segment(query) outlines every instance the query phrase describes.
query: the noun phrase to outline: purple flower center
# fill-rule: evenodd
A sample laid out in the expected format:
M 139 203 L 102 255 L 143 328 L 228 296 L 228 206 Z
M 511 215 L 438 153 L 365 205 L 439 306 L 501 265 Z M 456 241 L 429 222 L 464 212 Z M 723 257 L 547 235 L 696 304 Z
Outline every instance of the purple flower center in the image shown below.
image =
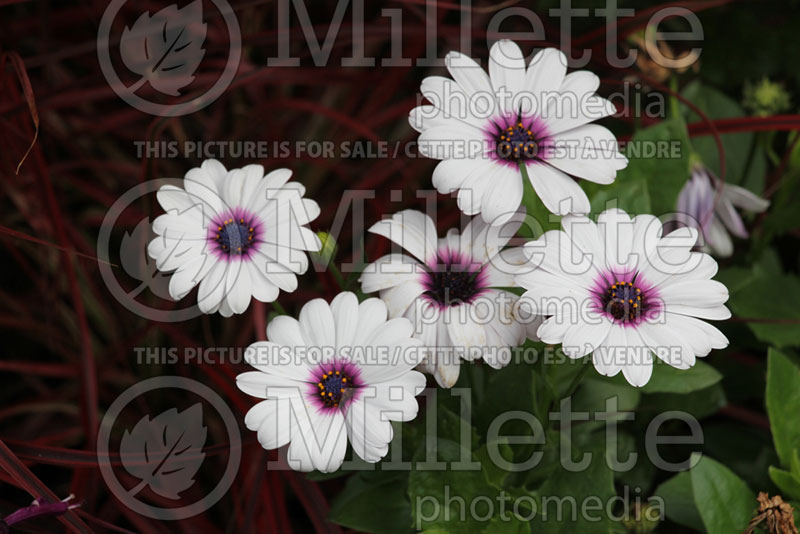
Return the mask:
M 634 326 L 656 314 L 661 308 L 661 301 L 655 288 L 644 280 L 638 273 L 609 273 L 596 279 L 593 291 L 595 305 L 598 310 L 617 323 L 629 326 Z
M 249 257 L 250 249 L 259 242 L 260 228 L 260 223 L 255 217 L 244 211 L 213 219 L 209 229 L 208 238 L 213 244 L 218 255 L 230 259 L 238 257 Z
M 638 287 L 634 286 L 632 282 L 617 281 L 609 287 L 602 297 L 602 301 L 604 308 L 608 314 L 616 320 L 624 322 L 633 321 L 637 321 L 648 305 L 647 298 Z
M 422 295 L 442 307 L 455 306 L 470 302 L 474 299 L 487 287 L 486 274 L 481 265 L 458 253 L 446 249 L 438 252 L 435 259 L 427 265 L 426 271 L 423 275 L 422 283 L 426 290 Z
M 524 126 L 522 122 L 517 122 L 517 124 L 502 130 L 496 142 L 496 154 L 502 159 L 511 159 L 515 160 L 535 158 L 538 152 L 538 146 L 533 131 Z
M 322 410 L 329 411 L 345 408 L 349 402 L 356 399 L 363 384 L 360 378 L 360 370 L 355 365 L 345 362 L 340 362 L 335 364 L 321 365 L 313 371 L 309 383 L 310 388 L 308 393 L 313 402 Z
M 535 118 L 514 117 L 510 116 L 494 121 L 486 131 L 491 150 L 490 155 L 496 159 L 515 165 L 521 161 L 544 160 L 544 148 L 550 144 L 549 137 L 543 124 Z
M 340 371 L 330 371 L 332 372 L 322 374 L 317 384 L 319 391 L 320 400 L 325 407 L 338 407 L 341 402 L 351 396 L 354 383 L 353 378 L 348 376 Z

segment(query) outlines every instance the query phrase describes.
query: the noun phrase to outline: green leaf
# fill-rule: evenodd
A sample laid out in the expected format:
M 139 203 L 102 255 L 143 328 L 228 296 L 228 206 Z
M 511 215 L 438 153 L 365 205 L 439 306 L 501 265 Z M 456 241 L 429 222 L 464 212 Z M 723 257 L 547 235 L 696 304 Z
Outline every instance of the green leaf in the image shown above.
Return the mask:
M 636 132 L 627 146 L 626 153 L 629 159 L 629 166 L 618 172 L 614 183 L 609 185 L 599 185 L 583 181 L 582 185 L 589 195 L 593 212 L 601 212 L 607 208 L 607 202 L 616 201 L 618 207 L 632 214 L 652 213 L 661 214 L 673 212 L 676 206 L 677 197 L 689 175 L 688 159 L 689 145 L 684 122 L 680 119 L 674 118 Z M 661 150 L 663 154 L 655 153 L 648 153 L 647 150 Z
M 769 469 L 770 478 L 781 491 L 785 499 L 789 498 L 800 499 L 800 479 L 791 473 L 771 466 Z
M 706 389 L 720 382 L 723 376 L 714 368 L 700 359 L 691 369 L 681 370 L 664 363 L 659 359 L 655 359 L 653 374 L 649 382 L 641 388 L 630 387 L 620 373 L 608 380 L 621 387 L 627 387 L 648 394 L 661 393 L 686 394 Z
M 605 506 L 616 494 L 613 474 L 606 462 L 605 446 L 602 442 L 585 451 L 592 455 L 592 461 L 587 469 L 577 472 L 558 469 L 550 475 L 537 492 L 540 496 L 538 513 L 532 521 L 532 532 L 539 534 L 603 534 L 615 532 L 618 525 L 605 515 Z M 603 510 L 593 511 L 592 515 L 581 513 L 581 507 L 592 502 L 588 499 L 601 500 Z
M 606 408 L 606 403 L 609 399 L 616 398 L 617 408 L 620 412 L 633 411 L 638 406 L 641 396 L 640 388 L 633 387 L 626 383 L 622 383 L 599 376 L 587 376 L 573 397 L 573 407 L 574 411 L 599 412 L 604 412 Z
M 497 471 L 483 472 L 490 466 L 483 466 L 477 470 L 454 470 L 449 464 L 446 470 L 422 470 L 415 468 L 409 475 L 408 488 L 414 527 L 425 532 L 446 532 L 450 534 L 471 534 L 485 532 L 489 534 L 500 516 L 499 491 L 488 484 L 486 480 L 497 480 Z M 459 444 L 445 439 L 438 439 L 435 444 L 437 458 L 444 462 L 454 462 L 460 460 L 461 448 Z M 528 534 L 519 519 L 506 508 L 507 524 L 503 532 Z M 424 443 L 415 454 L 414 465 L 433 455 Z
M 728 420 L 715 420 L 703 425 L 704 445 L 702 451 L 728 467 L 743 479 L 749 487 L 762 489 L 770 487 L 771 483 L 768 473 L 769 466 L 778 464 L 779 460 L 773 446 L 771 435 L 756 427 L 745 427 L 741 423 Z M 762 383 L 759 387 L 763 390 L 763 376 L 760 376 Z M 741 370 L 748 374 L 750 370 Z M 763 403 L 762 398 L 757 401 Z
M 759 340 L 780 348 L 800 345 L 800 307 L 795 303 L 800 302 L 800 280 L 797 276 L 785 274 L 770 274 L 755 272 L 747 283 L 731 294 L 729 304 L 735 314 L 744 318 L 757 320 L 747 324 Z
M 763 224 L 763 235 L 765 241 L 771 241 L 774 237 L 791 232 L 800 227 L 800 211 L 796 208 L 800 200 L 800 168 L 793 168 L 786 171 L 780 179 L 781 185 L 772 197 L 770 206 Z
M 412 526 L 411 507 L 406 492 L 408 481 L 408 473 L 403 472 L 364 471 L 351 476 L 332 504 L 329 513 L 330 521 L 355 530 L 379 534 L 404 534 L 409 532 Z
M 692 487 L 691 475 L 689 471 L 682 471 L 656 488 L 654 495 L 662 498 L 665 504 L 665 514 L 671 521 L 695 530 L 702 531 L 703 527 L 702 519 L 695 503 Z
M 725 181 L 737 184 L 743 183 L 758 193 L 762 192 L 766 165 L 766 160 L 763 149 L 754 145 L 756 136 L 750 132 L 721 134 L 720 138 L 725 152 L 726 172 Z M 704 85 L 699 81 L 692 81 L 681 93 L 711 119 L 742 117 L 746 114 L 739 104 L 724 93 L 711 87 Z M 720 170 L 718 149 L 713 135 L 695 136 L 692 141 L 693 148 L 700 156 L 704 164 L 719 174 Z M 687 122 L 698 122 L 702 119 L 696 114 L 687 108 Z M 753 150 L 749 169 L 745 168 Z M 747 171 L 747 176 L 742 175 Z
M 689 393 L 707 388 L 721 381 L 722 375 L 715 369 L 704 361 L 698 360 L 692 368 L 685 370 L 681 370 L 660 361 L 656 360 L 652 376 L 649 382 L 640 390 L 644 393 L 677 393 L 682 394 Z
M 729 534 L 742 532 L 747 526 L 751 518 L 756 505 L 755 495 L 741 479 L 728 468 L 707 456 L 700 457 L 700 453 L 695 453 L 691 459 L 696 465 L 690 470 L 692 489 L 696 506 L 699 512 L 706 530 L 708 534 Z
M 534 376 L 531 365 L 512 361 L 509 365 L 502 369 L 493 371 L 486 392 L 486 398 L 492 400 L 475 406 L 475 419 L 479 434 L 485 435 L 491 423 L 500 415 L 508 411 L 523 411 L 530 412 L 534 404 L 532 387 Z M 511 421 L 502 427 L 505 434 L 530 435 L 530 427 L 527 423 L 520 421 Z
M 651 417 L 665 411 L 684 411 L 699 419 L 712 415 L 728 403 L 721 382 L 707 388 L 687 393 L 665 393 L 647 394 L 643 396 L 638 416 Z
M 774 349 L 770 349 L 768 355 L 766 401 L 774 443 L 782 465 L 787 468 L 791 468 L 795 449 L 800 447 L 800 374 L 800 368 L 786 355 Z

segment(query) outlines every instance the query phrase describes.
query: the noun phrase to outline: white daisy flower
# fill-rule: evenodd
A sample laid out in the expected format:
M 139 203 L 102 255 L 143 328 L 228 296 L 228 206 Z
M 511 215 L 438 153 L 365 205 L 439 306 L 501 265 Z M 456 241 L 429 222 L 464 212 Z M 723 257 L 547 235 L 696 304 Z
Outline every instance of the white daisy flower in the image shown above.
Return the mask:
M 343 292 L 329 304 L 322 299 L 314 299 L 303 306 L 297 320 L 288 316 L 277 316 L 270 321 L 267 328 L 268 341 L 251 344 L 244 357 L 258 370 L 237 376 L 237 386 L 247 394 L 264 399 L 247 412 L 245 426 L 256 432 L 260 444 L 266 449 L 275 449 L 288 444 L 288 464 L 294 469 L 304 471 L 318 470 L 328 472 L 337 470 L 343 462 L 348 440 L 358 456 L 368 462 L 377 462 L 387 454 L 393 431 L 390 421 L 410 421 L 419 412 L 416 397 L 425 387 L 425 376 L 413 370 L 422 358 L 419 342 L 412 338 L 412 324 L 405 318 L 388 319 L 386 304 L 374 297 L 359 304 L 354 293 Z
M 422 340 L 429 350 L 422 369 L 432 373 L 440 387 L 452 387 L 458 379 L 461 359 L 483 358 L 491 367 L 500 368 L 510 362 L 510 349 L 525 341 L 525 328 L 515 313 L 516 295 L 503 289 L 514 285 L 514 275 L 524 264 L 525 259 L 522 247 L 501 251 L 522 223 L 525 213 L 519 213 L 504 225 L 490 225 L 480 218 L 473 218 L 460 236 L 458 229 L 451 229 L 444 238 L 438 240 L 434 223 L 430 217 L 416 210 L 405 210 L 375 224 L 368 230 L 391 240 L 411 254 L 393 253 L 382 257 L 365 268 L 360 280 L 364 293 L 378 292 L 388 308 L 391 317 L 407 317 L 415 324 L 414 336 Z
M 557 214 L 588 213 L 590 206 L 587 196 L 572 176 L 603 184 L 613 183 L 617 171 L 627 166 L 627 159 L 619 153 L 615 137 L 607 128 L 588 123 L 616 113 L 614 104 L 595 94 L 601 80 L 594 74 L 583 70 L 566 75 L 567 59 L 563 53 L 553 48 L 545 49 L 533 56 L 527 68 L 520 48 L 510 40 L 500 40 L 490 50 L 489 75 L 472 59 L 458 52 L 450 52 L 444 60 L 453 79 L 433 76 L 423 79 L 420 90 L 431 104 L 419 106 L 411 111 L 409 119 L 411 126 L 420 132 L 419 149 L 424 156 L 442 160 L 433 173 L 433 184 L 441 194 L 448 194 L 458 190 L 458 207 L 469 216 L 480 213 L 486 222 L 503 223 L 518 209 L 523 195 L 523 167 L 535 191 L 549 211 Z
M 755 213 L 764 212 L 771 203 L 742 187 L 721 182 L 712 172 L 701 164 L 693 166 L 690 178 L 680 192 L 677 205 L 677 211 L 689 217 L 679 217 L 678 220 L 701 231 L 704 240 L 703 251 L 714 253 L 721 257 L 729 257 L 733 252 L 733 242 L 730 234 L 743 239 L 748 238 L 748 232 L 736 207 Z
M 185 173 L 184 188 L 168 185 L 159 188 L 157 199 L 166 213 L 156 218 L 151 226 L 156 236 L 146 249 L 160 271 L 173 272 L 169 284 L 169 295 L 176 300 L 183 299 L 198 283 L 198 307 L 204 313 L 220 312 L 225 317 L 247 310 L 252 296 L 263 302 L 272 302 L 278 297 L 279 291 L 293 292 L 297 287 L 297 274 L 302 274 L 308 269 L 308 259 L 305 251 L 317 251 L 320 247 L 319 239 L 306 225 L 319 215 L 320 209 L 315 201 L 303 198 L 306 188 L 297 182 L 287 183 L 291 176 L 290 169 L 278 169 L 265 175 L 262 165 L 251 165 L 227 171 L 221 163 L 212 159 Z
M 708 254 L 690 251 L 697 240 L 697 230 L 684 227 L 662 237 L 662 223 L 653 215 L 640 215 L 631 219 L 623 210 L 611 209 L 600 214 L 596 223 L 584 216 L 567 216 L 562 219 L 563 230 L 547 231 L 541 238 L 526 245 L 526 251 L 537 268 L 517 276 L 517 283 L 528 291 L 522 296 L 521 306 L 530 306 L 533 313 L 548 317 L 538 329 L 538 336 L 546 343 L 561 344 L 565 354 L 572 358 L 580 358 L 590 353 L 595 367 L 601 374 L 612 376 L 621 371 L 628 382 L 635 386 L 644 386 L 652 376 L 653 354 L 676 368 L 687 369 L 693 366 L 697 357 L 706 356 L 711 350 L 724 348 L 729 342 L 719 330 L 701 319 L 723 320 L 731 316 L 724 303 L 728 300 L 728 291 L 724 284 L 710 279 L 717 273 L 717 264 Z

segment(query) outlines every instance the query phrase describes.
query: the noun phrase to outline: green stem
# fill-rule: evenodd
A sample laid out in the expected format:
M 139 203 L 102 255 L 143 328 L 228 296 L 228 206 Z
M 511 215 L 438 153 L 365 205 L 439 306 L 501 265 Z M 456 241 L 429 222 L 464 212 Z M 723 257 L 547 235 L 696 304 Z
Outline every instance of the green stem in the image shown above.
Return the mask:
M 680 107 L 679 102 L 677 98 L 674 93 L 678 93 L 679 89 L 677 77 L 673 75 L 670 79 L 670 89 L 674 92 L 670 96 L 670 113 L 673 118 L 678 119 L 680 116 Z
M 340 289 L 344 290 L 346 285 L 344 278 L 334 261 L 331 261 L 328 266 L 336 281 L 340 288 Z
M 288 314 L 282 305 L 277 301 L 272 301 L 271 305 L 274 311 L 281 315 L 288 315 Z
M 573 379 L 570 384 L 566 391 L 566 394 L 561 398 L 564 398 L 572 396 L 591 367 L 591 356 L 586 356 L 588 357 L 584 357 L 583 366 Z

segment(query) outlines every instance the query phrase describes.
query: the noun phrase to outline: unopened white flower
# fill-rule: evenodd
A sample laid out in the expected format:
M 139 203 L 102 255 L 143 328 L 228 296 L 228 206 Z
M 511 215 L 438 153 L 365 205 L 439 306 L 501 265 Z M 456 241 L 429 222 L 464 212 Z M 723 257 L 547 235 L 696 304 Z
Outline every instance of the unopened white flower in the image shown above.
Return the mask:
M 596 223 L 585 216 L 567 216 L 562 219 L 563 230 L 547 231 L 540 239 L 526 244 L 526 250 L 537 269 L 517 275 L 517 282 L 528 291 L 522 296 L 521 306 L 530 305 L 533 313 L 548 317 L 538 329 L 538 334 L 545 343 L 561 344 L 565 354 L 572 358 L 580 358 L 590 353 L 595 367 L 601 374 L 612 376 L 621 371 L 628 382 L 636 386 L 644 386 L 652 376 L 653 354 L 676 368 L 687 369 L 712 350 L 726 347 L 729 341 L 718 329 L 701 319 L 723 320 L 731 316 L 724 303 L 728 300 L 728 291 L 724 284 L 710 279 L 717 273 L 717 264 L 708 254 L 690 251 L 697 240 L 697 230 L 685 227 L 662 236 L 662 223 L 653 215 L 640 215 L 631 219 L 623 210 L 611 209 L 600 214 Z
M 462 234 L 452 228 L 444 238 L 437 239 L 435 224 L 430 217 L 416 210 L 405 210 L 375 224 L 368 231 L 389 238 L 410 254 L 394 253 L 382 257 L 365 268 L 360 280 L 364 293 L 379 291 L 392 317 L 407 317 L 414 323 L 414 335 L 423 341 L 429 352 L 422 369 L 433 374 L 441 387 L 452 387 L 458 379 L 461 359 L 483 358 L 491 367 L 500 368 L 510 362 L 510 349 L 525 341 L 525 328 L 514 311 L 518 296 L 503 289 L 514 285 L 514 276 L 525 261 L 522 247 L 501 251 L 522 223 L 525 214 L 519 213 L 504 225 L 490 225 L 478 217 L 472 219 Z
M 160 271 L 173 272 L 169 284 L 169 295 L 176 300 L 183 298 L 198 284 L 198 307 L 204 313 L 220 312 L 224 316 L 245 312 L 252 297 L 263 302 L 273 302 L 281 290 L 292 293 L 297 287 L 297 274 L 303 274 L 309 266 L 306 251 L 319 251 L 320 241 L 306 225 L 319 215 L 320 209 L 315 201 L 303 198 L 305 187 L 297 182 L 287 183 L 292 175 L 290 169 L 278 169 L 265 175 L 262 165 L 250 165 L 228 171 L 217 160 L 206 160 L 201 167 L 186 172 L 182 188 L 166 184 L 158 190 L 157 199 L 166 213 L 154 219 L 152 227 L 157 237 L 150 242 L 147 251 Z
M 764 212 L 769 206 L 770 202 L 742 187 L 721 182 L 711 171 L 700 163 L 692 169 L 691 176 L 679 194 L 677 210 L 681 215 L 678 220 L 701 231 L 704 240 L 703 249 L 708 252 L 712 252 L 721 257 L 729 257 L 733 252 L 733 243 L 730 234 L 745 240 L 749 236 L 743 221 L 736 208 L 756 213 Z
M 304 471 L 319 470 L 325 472 L 336 471 L 343 462 L 348 440 L 358 456 L 368 462 L 377 462 L 387 454 L 393 431 L 390 421 L 410 421 L 419 412 L 416 397 L 425 387 L 425 376 L 413 369 L 423 357 L 419 341 L 412 338 L 412 324 L 405 318 L 387 319 L 387 307 L 380 299 L 372 298 L 360 303 L 352 292 L 341 293 L 329 304 L 322 299 L 314 299 L 303 306 L 297 320 L 288 316 L 276 316 L 267 325 L 268 341 L 255 343 L 247 349 L 245 357 L 257 370 L 237 376 L 237 386 L 247 394 L 266 399 L 249 410 L 245 418 L 246 427 L 257 433 L 259 443 L 266 449 L 275 449 L 288 444 L 288 463 L 294 469 Z
M 520 48 L 510 40 L 500 40 L 491 48 L 488 74 L 472 59 L 458 52 L 449 52 L 444 61 L 453 79 L 437 76 L 424 78 L 420 90 L 430 103 L 412 109 L 409 119 L 411 126 L 420 132 L 419 149 L 424 156 L 442 160 L 433 173 L 433 184 L 441 194 L 448 194 L 458 190 L 458 207 L 468 215 L 481 214 L 486 221 L 498 224 L 510 218 L 520 205 L 523 195 L 522 166 L 526 169 L 533 188 L 548 210 L 556 214 L 587 213 L 590 208 L 587 196 L 572 176 L 603 184 L 612 184 L 618 170 L 627 166 L 627 160 L 619 151 L 615 136 L 605 127 L 588 123 L 616 113 L 611 102 L 595 94 L 601 80 L 594 74 L 585 70 L 566 74 L 567 57 L 555 48 L 544 49 L 533 57 L 527 67 Z

